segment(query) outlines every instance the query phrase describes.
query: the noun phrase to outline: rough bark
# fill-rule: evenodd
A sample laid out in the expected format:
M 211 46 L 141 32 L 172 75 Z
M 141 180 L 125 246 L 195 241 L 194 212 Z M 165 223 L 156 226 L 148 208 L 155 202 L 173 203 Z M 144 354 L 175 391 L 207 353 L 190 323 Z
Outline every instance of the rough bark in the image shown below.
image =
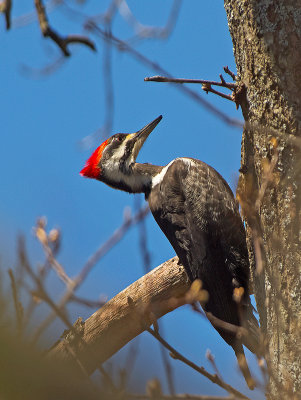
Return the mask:
M 77 335 L 72 334 L 72 332 L 65 332 L 63 340 L 57 342 L 49 352 L 49 356 L 59 358 L 74 365 L 76 360 L 86 372 L 91 373 L 127 343 L 142 332 L 159 318 L 183 304 L 180 299 L 190 287 L 184 268 L 178 264 L 178 258 L 174 257 L 159 266 L 132 284 L 113 298 L 84 322 L 79 319 L 74 325 Z
M 268 399 L 291 399 L 293 393 L 301 392 L 301 328 L 300 324 L 301 292 L 300 272 L 301 258 L 300 251 L 301 189 L 300 185 L 301 169 L 300 153 L 301 117 L 301 0 L 226 0 L 224 2 L 233 43 L 238 75 L 238 85 L 243 89 L 241 97 L 241 106 L 246 123 L 242 138 L 241 173 L 238 190 L 243 212 L 248 225 L 248 238 L 254 249 L 256 262 L 253 264 L 254 288 L 261 323 L 266 339 L 267 359 L 271 374 Z

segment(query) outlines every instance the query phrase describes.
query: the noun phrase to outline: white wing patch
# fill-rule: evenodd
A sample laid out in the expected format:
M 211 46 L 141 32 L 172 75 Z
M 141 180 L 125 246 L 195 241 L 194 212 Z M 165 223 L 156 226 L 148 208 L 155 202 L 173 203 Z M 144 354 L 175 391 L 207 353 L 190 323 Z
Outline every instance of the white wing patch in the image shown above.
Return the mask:
M 172 164 L 175 160 L 173 160 L 161 170 L 161 172 L 156 175 L 152 178 L 152 188 L 153 188 L 157 185 L 161 183 L 168 169 Z
M 185 158 L 180 157 L 182 158 L 177 158 L 173 160 L 162 169 L 161 172 L 156 175 L 152 178 L 152 189 L 157 185 L 161 183 L 166 173 L 169 168 L 175 161 L 180 160 L 186 164 L 187 164 L 189 168 L 193 162 L 193 160 L 189 158 Z

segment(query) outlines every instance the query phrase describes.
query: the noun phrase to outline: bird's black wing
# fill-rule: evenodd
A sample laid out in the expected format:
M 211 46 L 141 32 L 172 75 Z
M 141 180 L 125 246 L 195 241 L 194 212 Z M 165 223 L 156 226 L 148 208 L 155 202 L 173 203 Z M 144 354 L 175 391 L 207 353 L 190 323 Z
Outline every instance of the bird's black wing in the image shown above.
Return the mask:
M 174 248 L 190 279 L 200 278 L 205 288 L 209 293 L 209 299 L 205 309 L 219 318 L 236 325 L 240 325 L 237 305 L 233 299 L 233 291 L 235 287 L 243 287 L 245 291 L 244 299 L 249 307 L 250 302 L 248 292 L 249 267 L 244 228 L 238 211 L 238 207 L 231 190 L 225 181 L 213 168 L 198 160 L 188 159 L 176 159 L 169 167 L 160 183 L 155 186 L 151 192 L 149 199 L 150 208 L 158 224 Z M 222 335 L 229 344 L 229 340 Z

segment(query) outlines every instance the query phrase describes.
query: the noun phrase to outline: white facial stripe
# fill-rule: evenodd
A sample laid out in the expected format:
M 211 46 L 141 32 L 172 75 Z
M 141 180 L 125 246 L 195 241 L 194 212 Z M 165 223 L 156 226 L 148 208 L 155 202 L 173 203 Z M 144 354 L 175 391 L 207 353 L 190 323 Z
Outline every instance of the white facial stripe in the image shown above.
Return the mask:
M 118 161 L 121 159 L 125 152 L 125 148 L 127 141 L 125 140 L 116 150 L 112 156 L 109 161 L 112 160 L 114 164 L 117 160 Z

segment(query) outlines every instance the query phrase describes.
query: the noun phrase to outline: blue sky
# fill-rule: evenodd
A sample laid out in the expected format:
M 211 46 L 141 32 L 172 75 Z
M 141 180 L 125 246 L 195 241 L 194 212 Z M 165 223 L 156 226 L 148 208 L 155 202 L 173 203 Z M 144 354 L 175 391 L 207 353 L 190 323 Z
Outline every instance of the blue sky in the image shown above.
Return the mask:
M 0 213 L 1 221 L 0 232 L 1 240 L 0 251 L 3 267 L 14 265 L 17 233 L 23 232 L 26 237 L 31 260 L 35 263 L 43 261 L 42 253 L 32 233 L 32 228 L 38 216 L 47 215 L 49 228 L 60 227 L 63 237 L 59 259 L 70 276 L 76 275 L 85 261 L 96 249 L 121 223 L 125 207 L 134 207 L 134 196 L 116 191 L 98 182 L 81 178 L 79 173 L 87 158 L 104 138 L 93 140 L 89 148 L 84 148 L 81 141 L 103 125 L 106 111 L 104 78 L 103 73 L 104 45 L 98 37 L 91 35 L 96 44 L 97 52 L 78 46 L 70 47 L 72 55 L 59 69 L 46 76 L 32 75 L 26 67 L 38 69 L 53 62 L 61 54 L 54 45 L 41 37 L 37 22 L 5 32 L 1 20 L 1 93 L 0 102 L 2 130 L 0 152 L 1 174 Z M 163 119 L 149 138 L 139 156 L 138 161 L 162 165 L 179 156 L 188 156 L 201 159 L 216 168 L 234 189 L 240 163 L 241 130 L 228 125 L 169 84 L 144 82 L 144 77 L 159 74 L 148 66 L 142 65 L 125 53 L 112 49 L 112 75 L 114 91 L 114 109 L 113 132 L 135 132 L 162 113 Z M 191 0 L 183 3 L 175 29 L 167 40 L 147 40 L 136 44 L 135 48 L 170 72 L 173 76 L 217 80 L 225 64 L 235 71 L 231 39 L 227 27 L 226 15 L 221 2 Z M 210 368 L 205 357 L 206 348 L 210 348 L 226 380 L 241 390 L 248 392 L 242 378 L 237 372 L 234 354 L 209 324 L 186 307 L 178 310 L 163 318 L 164 334 L 170 343 L 196 362 Z M 143 266 L 138 244 L 140 231 L 134 227 L 119 244 L 98 263 L 80 290 L 81 295 L 94 299 L 102 295 L 111 297 L 143 275 Z M 140 351 L 133 374 L 139 373 L 141 389 L 149 378 L 162 375 L 163 371 L 158 344 L 144 333 L 139 340 Z M 195 372 L 171 359 L 176 380 L 176 391 L 183 393 L 224 393 Z M 162 26 L 166 21 L 172 2 L 155 0 L 128 1 L 137 19 L 143 24 Z M 147 239 L 153 268 L 174 255 L 173 250 L 150 215 L 147 219 Z M 62 34 L 81 33 L 81 19 L 72 19 L 63 7 L 59 7 L 49 15 L 51 25 Z M 209 94 L 201 93 L 203 97 L 231 117 L 243 120 L 233 103 Z M 124 40 L 131 36 L 131 31 L 119 14 L 113 24 L 113 33 Z M 72 6 L 91 15 L 103 12 L 108 1 L 102 3 L 101 9 L 96 1 L 89 1 L 81 7 L 71 2 Z M 51 292 L 58 296 L 63 287 L 53 276 L 50 280 Z M 29 11 L 24 4 L 14 4 L 13 13 L 16 17 Z M 72 320 L 80 316 L 87 317 L 89 312 L 83 309 L 71 309 Z M 62 326 L 57 323 L 51 329 L 55 338 L 61 334 Z M 123 360 L 128 349 L 124 349 L 115 358 L 117 364 Z M 202 92 L 200 86 L 189 86 L 197 92 Z

